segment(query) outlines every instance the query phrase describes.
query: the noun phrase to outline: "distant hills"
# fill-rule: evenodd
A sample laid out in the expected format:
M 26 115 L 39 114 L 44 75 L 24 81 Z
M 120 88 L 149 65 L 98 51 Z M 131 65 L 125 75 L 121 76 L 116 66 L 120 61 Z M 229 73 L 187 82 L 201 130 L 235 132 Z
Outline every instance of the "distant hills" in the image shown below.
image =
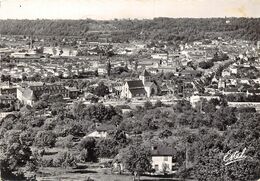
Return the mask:
M 215 38 L 219 36 L 240 39 L 252 40 L 255 41 L 260 40 L 260 18 L 207 18 L 203 19 L 199 18 L 155 18 L 150 20 L 127 20 L 129 19 L 104 21 L 87 19 L 88 20 L 0 20 L 0 34 L 5 35 L 51 36 L 71 36 L 84 37 L 90 40 L 94 40 L 100 37 L 105 37 L 107 36 L 111 38 L 116 42 L 124 42 L 137 39 L 148 40 L 162 40 L 175 42 L 182 41 L 186 42 L 208 38 Z

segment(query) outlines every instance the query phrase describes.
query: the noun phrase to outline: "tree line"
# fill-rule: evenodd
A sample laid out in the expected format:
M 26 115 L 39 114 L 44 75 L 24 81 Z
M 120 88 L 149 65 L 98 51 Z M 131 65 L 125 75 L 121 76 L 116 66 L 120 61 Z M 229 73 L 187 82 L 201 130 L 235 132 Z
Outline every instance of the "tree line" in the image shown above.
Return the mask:
M 245 39 L 255 41 L 260 39 L 260 18 L 200 18 L 196 19 L 192 18 L 156 18 L 149 20 L 133 20 L 129 19 L 102 21 L 86 19 L 88 20 L 0 20 L 0 34 L 8 35 L 53 36 L 83 36 L 91 40 L 100 38 L 109 37 L 115 42 L 126 42 L 130 40 L 140 39 L 147 40 L 159 40 L 172 41 L 176 42 L 181 41 L 187 42 L 197 40 L 209 38 L 216 38 L 220 36 L 224 37 L 228 37 L 236 39 Z M 228 24 L 226 20 L 230 21 Z

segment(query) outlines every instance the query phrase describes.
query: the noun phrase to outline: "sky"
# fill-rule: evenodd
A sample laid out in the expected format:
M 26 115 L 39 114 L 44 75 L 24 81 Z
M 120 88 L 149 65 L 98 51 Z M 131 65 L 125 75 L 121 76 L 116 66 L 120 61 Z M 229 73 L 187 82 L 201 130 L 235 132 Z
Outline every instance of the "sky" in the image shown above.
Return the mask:
M 132 19 L 136 18 L 141 19 L 150 19 L 156 17 L 171 17 L 175 18 L 180 17 L 192 17 L 196 18 L 217 17 L 260 17 L 260 0 L 0 0 L 1 3 L 0 8 L 0 19 L 84 19 L 88 18 L 93 19 L 108 20 L 117 18 L 118 19 L 128 18 Z

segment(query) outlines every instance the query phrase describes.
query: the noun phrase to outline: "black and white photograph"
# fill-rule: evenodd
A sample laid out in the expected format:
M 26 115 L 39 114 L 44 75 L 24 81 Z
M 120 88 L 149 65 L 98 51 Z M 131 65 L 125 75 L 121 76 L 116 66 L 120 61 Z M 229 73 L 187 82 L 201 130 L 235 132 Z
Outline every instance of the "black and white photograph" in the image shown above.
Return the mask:
M 0 0 L 0 181 L 260 181 L 260 0 Z

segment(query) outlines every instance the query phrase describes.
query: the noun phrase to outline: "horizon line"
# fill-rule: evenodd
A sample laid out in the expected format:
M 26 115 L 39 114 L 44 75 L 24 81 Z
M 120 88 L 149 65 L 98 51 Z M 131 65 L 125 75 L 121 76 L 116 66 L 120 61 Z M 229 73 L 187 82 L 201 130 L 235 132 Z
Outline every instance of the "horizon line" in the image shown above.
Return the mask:
M 71 19 L 67 18 L 58 18 L 54 19 L 50 18 L 20 18 L 22 19 L 16 18 L 0 18 L 0 20 L 30 20 L 34 21 L 41 20 L 49 20 L 53 21 L 58 20 L 76 20 L 74 21 L 81 20 L 86 20 L 103 21 L 112 21 L 129 20 L 152 20 L 160 18 L 171 19 L 244 19 L 260 19 L 260 17 L 245 17 L 233 16 L 215 17 L 173 17 L 157 16 L 159 17 L 147 18 L 122 18 L 104 19 L 86 18 L 82 19 L 84 18 Z

